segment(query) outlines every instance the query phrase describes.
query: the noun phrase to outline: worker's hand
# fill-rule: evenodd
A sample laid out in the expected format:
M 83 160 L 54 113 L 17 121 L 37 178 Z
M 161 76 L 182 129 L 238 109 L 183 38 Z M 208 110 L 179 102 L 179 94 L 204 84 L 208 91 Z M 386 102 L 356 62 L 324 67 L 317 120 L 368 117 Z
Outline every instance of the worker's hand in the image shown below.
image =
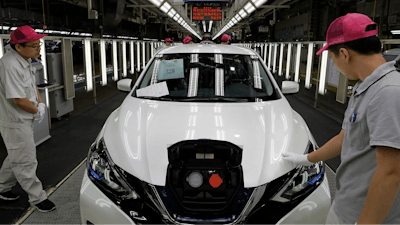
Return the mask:
M 284 152 L 283 151 L 282 156 L 283 159 L 294 163 L 297 164 L 305 166 L 309 166 L 315 163 L 310 162 L 307 157 L 308 157 L 308 154 L 299 154 L 288 152 Z
M 38 108 L 38 112 L 34 114 L 34 119 L 39 121 L 39 123 L 42 122 L 43 118 L 44 118 L 45 114 L 46 105 L 43 103 L 39 103 Z

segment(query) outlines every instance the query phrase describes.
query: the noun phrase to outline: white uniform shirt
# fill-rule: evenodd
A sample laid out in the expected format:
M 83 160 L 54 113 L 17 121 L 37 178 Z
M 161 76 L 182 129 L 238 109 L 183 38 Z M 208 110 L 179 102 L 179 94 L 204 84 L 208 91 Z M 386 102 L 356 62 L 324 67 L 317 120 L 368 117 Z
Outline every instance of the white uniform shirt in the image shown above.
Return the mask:
M 18 106 L 13 102 L 12 98 L 28 98 L 36 107 L 38 104 L 38 98 L 36 89 L 34 71 L 31 65 L 31 59 L 26 60 L 22 57 L 13 49 L 4 55 L 0 60 L 0 126 L 7 127 L 19 127 L 24 123 L 28 123 L 33 121 L 33 114 L 18 108 Z
M 338 217 L 346 223 L 353 224 L 357 221 L 365 204 L 371 179 L 375 172 L 377 164 L 376 155 L 376 146 L 381 146 L 388 147 L 400 150 L 400 119 L 399 115 L 400 109 L 400 74 L 394 66 L 395 62 L 391 61 L 380 66 L 362 82 L 360 81 L 353 87 L 353 94 L 350 99 L 345 115 L 342 127 L 344 131 L 344 136 L 341 154 L 341 162 L 336 174 L 336 185 L 337 189 L 336 193 L 334 210 Z M 400 190 L 390 211 L 382 223 L 396 224 L 400 224 Z

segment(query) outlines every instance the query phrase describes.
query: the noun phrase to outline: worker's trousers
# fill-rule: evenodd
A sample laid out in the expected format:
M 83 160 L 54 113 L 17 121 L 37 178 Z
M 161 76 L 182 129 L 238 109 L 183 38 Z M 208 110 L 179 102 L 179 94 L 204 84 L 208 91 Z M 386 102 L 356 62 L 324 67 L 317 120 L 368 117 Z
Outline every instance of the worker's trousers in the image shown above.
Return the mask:
M 22 188 L 28 195 L 30 204 L 35 205 L 41 202 L 47 198 L 45 191 L 43 189 L 42 184 L 36 175 L 36 171 L 38 163 L 36 157 L 36 150 L 33 133 L 33 126 L 31 122 L 14 128 L 0 126 L 0 132 L 6 146 L 8 154 L 4 161 L 0 170 L 0 193 L 10 191 L 13 186 L 18 182 Z

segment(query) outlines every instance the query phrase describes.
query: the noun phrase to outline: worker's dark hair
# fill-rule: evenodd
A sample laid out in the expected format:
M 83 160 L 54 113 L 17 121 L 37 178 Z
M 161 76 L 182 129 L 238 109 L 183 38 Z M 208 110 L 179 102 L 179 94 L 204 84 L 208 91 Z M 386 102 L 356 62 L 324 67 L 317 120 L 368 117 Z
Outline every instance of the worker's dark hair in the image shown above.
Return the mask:
M 339 44 L 330 46 L 327 48 L 331 51 L 337 56 L 339 53 L 340 48 L 343 48 L 350 49 L 360 54 L 367 55 L 375 54 L 378 53 L 382 53 L 382 46 L 380 40 L 377 36 L 373 36 L 365 38 L 359 39 L 352 41 Z M 376 28 L 376 24 L 372 24 L 374 25 L 369 25 L 366 27 L 366 31 L 373 30 L 377 29 Z
M 15 50 L 16 50 L 15 47 L 16 44 L 12 44 L 10 43 L 11 48 Z M 19 45 L 23 46 L 24 48 L 26 44 L 27 43 L 19 43 Z

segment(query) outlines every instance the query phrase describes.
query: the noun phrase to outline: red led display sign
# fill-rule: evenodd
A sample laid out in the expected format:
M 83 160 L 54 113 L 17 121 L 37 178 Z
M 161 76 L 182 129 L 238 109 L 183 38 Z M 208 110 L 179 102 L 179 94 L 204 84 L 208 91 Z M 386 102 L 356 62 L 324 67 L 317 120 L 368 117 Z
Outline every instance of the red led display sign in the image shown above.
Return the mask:
M 192 20 L 222 20 L 222 14 L 221 7 L 193 7 L 192 14 Z

